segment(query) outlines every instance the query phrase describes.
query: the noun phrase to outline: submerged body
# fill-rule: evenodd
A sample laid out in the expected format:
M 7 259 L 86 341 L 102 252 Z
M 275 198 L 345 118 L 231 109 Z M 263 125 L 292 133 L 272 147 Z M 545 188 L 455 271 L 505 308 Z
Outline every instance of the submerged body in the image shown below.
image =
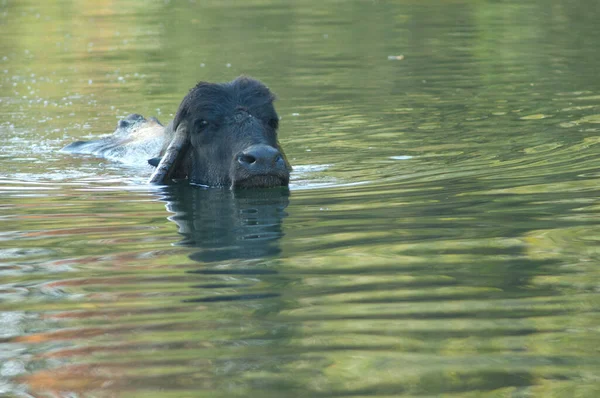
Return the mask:
M 165 127 L 155 118 L 151 118 L 147 119 L 140 115 L 136 114 L 132 114 L 118 122 L 117 127 L 112 135 L 97 140 L 89 141 L 78 141 L 70 144 L 63 148 L 63 151 L 74 153 L 81 153 L 97 155 L 112 160 L 119 161 L 130 164 L 140 164 L 151 158 L 159 155 L 162 149 L 169 138 L 165 134 Z
M 120 121 L 113 135 L 98 140 L 85 142 L 79 141 L 66 146 L 63 150 L 74 153 L 88 153 L 131 163 L 146 158 L 156 169 L 150 180 L 151 183 L 165 184 L 174 179 L 187 179 L 193 183 L 211 186 L 240 188 L 288 186 L 290 167 L 277 140 L 278 117 L 273 106 L 274 96 L 266 86 L 254 79 L 242 77 L 228 83 L 218 84 L 201 82 L 188 93 L 177 110 L 174 120 L 165 127 L 155 118 L 146 119 L 140 115 L 133 114 Z

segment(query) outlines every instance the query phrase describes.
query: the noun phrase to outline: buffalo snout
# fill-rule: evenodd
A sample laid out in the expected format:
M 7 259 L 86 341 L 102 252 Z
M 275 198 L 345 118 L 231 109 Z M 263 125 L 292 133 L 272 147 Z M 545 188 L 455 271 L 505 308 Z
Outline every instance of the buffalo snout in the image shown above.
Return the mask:
M 276 148 L 272 146 L 263 144 L 253 145 L 238 153 L 234 158 L 234 162 L 231 175 L 232 187 L 255 187 L 259 186 L 266 187 L 287 185 L 289 180 L 289 171 L 282 153 Z
M 274 169 L 280 168 L 284 171 L 285 165 L 281 153 L 274 147 L 267 145 L 254 145 L 239 153 L 236 157 L 237 162 L 241 165 L 242 170 L 246 171 L 251 174 L 263 174 L 268 173 Z

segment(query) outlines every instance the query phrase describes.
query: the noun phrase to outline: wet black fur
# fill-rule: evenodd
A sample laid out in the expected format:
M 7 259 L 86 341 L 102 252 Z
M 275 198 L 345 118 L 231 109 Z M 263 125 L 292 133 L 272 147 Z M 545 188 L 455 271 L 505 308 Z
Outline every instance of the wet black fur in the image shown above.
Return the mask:
M 199 82 L 184 98 L 169 129 L 176 131 L 182 121 L 186 120 L 190 135 L 191 147 L 186 154 L 183 167 L 178 172 L 179 177 L 185 175 L 192 182 L 212 186 L 234 186 L 245 178 L 254 176 L 245 176 L 243 171 L 236 167 L 235 156 L 248 147 L 259 144 L 271 146 L 283 153 L 277 142 L 277 131 L 279 119 L 273 105 L 275 97 L 267 87 L 259 81 L 246 77 L 241 77 L 227 83 L 213 83 Z M 289 166 L 286 161 L 285 167 L 269 171 L 269 181 L 274 177 L 281 179 L 281 185 L 287 185 L 289 177 Z M 272 185 L 266 179 L 265 184 Z

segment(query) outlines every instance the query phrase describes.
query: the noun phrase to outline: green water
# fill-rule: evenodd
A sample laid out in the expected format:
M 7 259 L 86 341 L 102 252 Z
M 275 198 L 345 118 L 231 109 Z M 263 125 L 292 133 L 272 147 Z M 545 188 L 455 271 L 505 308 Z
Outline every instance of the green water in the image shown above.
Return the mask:
M 271 1 L 0 1 L 0 367 L 0 397 L 434 397 L 600 397 L 600 83 L 600 4 L 596 1 Z M 278 96 L 282 144 L 294 168 L 290 189 L 239 192 L 178 186 L 160 189 L 145 184 L 150 168 L 57 152 L 64 144 L 112 132 L 119 118 L 133 112 L 169 121 L 185 93 L 198 81 L 227 81 L 243 73 L 264 81 Z

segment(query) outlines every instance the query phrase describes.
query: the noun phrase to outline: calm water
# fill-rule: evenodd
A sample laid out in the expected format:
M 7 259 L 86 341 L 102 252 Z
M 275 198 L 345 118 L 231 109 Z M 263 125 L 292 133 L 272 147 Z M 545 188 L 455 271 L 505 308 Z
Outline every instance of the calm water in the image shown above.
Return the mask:
M 598 1 L 271 1 L 0 1 L 0 397 L 435 397 L 600 397 L 600 24 Z M 188 89 L 199 80 L 226 81 L 244 73 L 263 80 L 278 96 L 282 144 L 295 168 L 291 189 L 237 192 L 177 186 L 162 189 L 145 185 L 150 168 L 57 152 L 66 143 L 112 132 L 119 118 L 134 112 L 168 121 Z

